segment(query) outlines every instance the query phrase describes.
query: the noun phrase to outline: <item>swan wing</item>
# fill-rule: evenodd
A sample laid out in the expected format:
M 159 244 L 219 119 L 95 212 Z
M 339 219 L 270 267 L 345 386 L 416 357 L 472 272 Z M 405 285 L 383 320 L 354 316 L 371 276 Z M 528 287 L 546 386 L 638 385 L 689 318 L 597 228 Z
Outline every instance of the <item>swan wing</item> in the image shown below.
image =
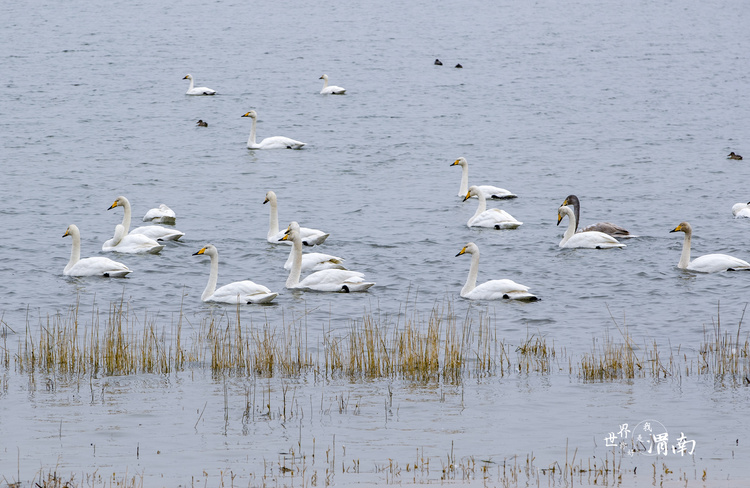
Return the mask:
M 488 281 L 477 286 L 472 290 L 466 294 L 462 294 L 463 298 L 476 299 L 492 300 L 501 299 L 534 300 L 538 299 L 535 295 L 531 294 L 528 287 L 517 283 L 509 279 L 501 279 Z
M 507 190 L 502 188 L 489 185 L 482 185 L 477 187 L 484 195 L 487 200 L 494 199 L 509 199 L 516 198 L 518 196 Z
M 594 231 L 587 231 L 574 234 L 568 241 L 564 243 L 561 240 L 560 247 L 567 248 L 583 248 L 600 249 L 620 247 L 626 247 L 626 245 L 621 243 L 611 236 L 602 232 Z
M 343 259 L 336 256 L 320 253 L 303 253 L 302 258 L 301 271 L 318 271 L 326 269 L 347 269 L 342 265 Z M 289 257 L 284 265 L 284 269 L 291 270 L 293 258 L 292 253 L 290 253 Z
M 164 224 L 170 224 L 174 225 L 176 217 L 175 212 L 165 204 L 161 204 L 158 208 L 152 208 L 144 215 L 143 220 L 145 222 L 151 222 L 153 221 Z
M 206 301 L 232 304 L 243 303 L 267 303 L 273 300 L 278 294 L 271 291 L 266 287 L 249 280 L 245 280 L 227 284 L 217 289 Z
M 320 93 L 323 94 L 332 94 L 341 95 L 345 94 L 346 89 L 338 86 L 330 85 L 329 86 L 322 89 Z
M 212 89 L 205 87 L 195 87 L 191 89 L 190 89 L 185 93 L 188 95 L 196 96 L 209 95 L 215 95 L 216 91 Z
M 584 227 L 577 232 L 586 232 L 595 231 L 604 233 L 614 237 L 631 237 L 631 233 L 622 227 L 612 223 L 608 222 L 601 222 Z
M 738 203 L 732 206 L 732 211 L 734 218 L 750 218 L 750 205 L 743 203 Z
M 105 242 L 102 248 L 103 251 L 112 252 L 110 251 L 133 254 L 136 253 L 152 253 L 154 254 L 159 252 L 165 247 L 156 241 L 142 234 L 128 234 L 116 245 L 112 245 L 113 240 L 111 239 Z
M 330 292 L 347 291 L 363 291 L 375 284 L 373 283 L 364 281 L 364 273 L 354 271 L 337 269 L 329 269 L 316 272 L 309 275 L 299 282 L 296 288 Z
M 70 268 L 64 270 L 64 275 L 81 277 L 86 276 L 123 277 L 132 271 L 125 264 L 103 257 L 90 257 L 78 261 Z
M 152 226 L 142 226 L 132 230 L 129 235 L 144 235 L 156 241 L 160 240 L 164 241 L 171 240 L 177 240 L 185 234 L 179 230 L 166 228 L 161 226 L 154 225 Z
M 489 227 L 499 229 L 513 229 L 522 225 L 522 222 L 518 221 L 507 212 L 499 209 L 488 209 L 477 216 L 470 219 L 468 223 L 468 227 Z
M 306 143 L 282 136 L 272 136 L 264 139 L 259 143 L 254 146 L 247 146 L 252 149 L 301 149 Z
M 696 258 L 688 265 L 687 269 L 693 271 L 708 273 L 719 272 L 729 270 L 746 270 L 750 269 L 750 263 L 732 256 L 724 254 L 708 254 Z

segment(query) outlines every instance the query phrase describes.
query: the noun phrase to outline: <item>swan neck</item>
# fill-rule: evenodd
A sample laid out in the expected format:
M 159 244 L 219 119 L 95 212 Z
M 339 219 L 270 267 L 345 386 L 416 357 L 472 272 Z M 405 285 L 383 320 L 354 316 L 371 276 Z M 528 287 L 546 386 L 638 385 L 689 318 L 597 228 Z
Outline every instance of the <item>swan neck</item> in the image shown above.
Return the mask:
M 471 264 L 467 279 L 465 284 L 461 291 L 461 295 L 464 296 L 472 291 L 476 286 L 477 277 L 478 273 L 478 266 L 480 257 L 479 253 L 473 253 L 471 259 Z
M 478 202 L 478 206 L 473 218 L 477 217 L 481 214 L 486 211 L 486 199 L 483 193 L 484 192 L 478 191 L 477 194 Z
M 565 232 L 562 240 L 560 244 L 561 246 L 565 244 L 576 232 L 577 224 L 577 219 L 573 211 L 567 213 L 568 219 L 569 219 L 567 228 Z
M 204 301 L 213 295 L 215 291 L 218 279 L 218 269 L 219 261 L 218 254 L 212 254 L 210 257 L 210 273 L 208 282 L 206 287 L 201 297 Z
M 123 200 L 123 206 L 124 212 L 122 224 L 124 228 L 124 235 L 128 235 L 131 221 L 131 208 L 130 204 L 128 200 Z
M 329 85 L 328 78 L 326 77 L 322 78 L 324 79 L 324 85 L 323 89 L 327 88 Z
M 682 269 L 686 269 L 690 263 L 691 245 L 691 233 L 685 233 L 681 255 L 678 265 L 678 268 Z
M 188 91 L 192 91 L 194 88 L 194 80 L 191 76 L 189 79 L 189 87 Z
M 73 240 L 71 253 L 69 262 L 65 268 L 65 270 L 71 269 L 76 263 L 80 261 L 81 242 L 80 235 L 79 231 L 72 231 L 71 234 Z
M 292 246 L 293 259 L 292 266 L 286 284 L 287 289 L 296 287 L 299 283 L 301 273 L 302 257 L 302 245 L 300 237 L 293 239 L 293 248 Z
M 252 147 L 256 146 L 256 123 L 257 121 L 255 117 L 251 117 L 252 122 L 251 125 L 251 130 L 248 139 L 247 143 L 248 147 Z
M 270 207 L 269 224 L 269 228 L 268 237 L 270 238 L 277 235 L 279 232 L 278 211 L 276 198 L 269 201 Z
M 575 218 L 575 227 L 574 231 L 577 232 L 578 230 L 579 223 L 580 219 L 580 206 L 577 202 L 573 207 L 574 214 Z
M 461 165 L 462 170 L 462 174 L 459 191 L 459 196 L 465 197 L 468 191 L 468 165 Z

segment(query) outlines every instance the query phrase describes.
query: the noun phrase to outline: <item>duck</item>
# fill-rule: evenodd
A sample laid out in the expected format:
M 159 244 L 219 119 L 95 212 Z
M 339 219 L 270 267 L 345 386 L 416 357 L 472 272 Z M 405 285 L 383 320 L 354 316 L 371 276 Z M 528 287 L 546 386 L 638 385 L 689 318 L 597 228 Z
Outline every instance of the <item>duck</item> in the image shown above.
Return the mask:
M 728 159 L 737 160 L 742 160 L 743 158 L 742 156 L 733 152 L 729 152 L 731 153 L 727 156 Z
M 562 239 L 559 244 L 559 248 L 583 248 L 598 249 L 623 248 L 627 246 L 621 243 L 615 238 L 605 233 L 597 231 L 584 231 L 576 233 L 576 219 L 574 211 L 570 206 L 565 205 L 558 207 L 558 218 L 557 225 L 559 225 L 563 217 L 567 216 L 569 220 L 568 226 Z
M 202 119 L 198 121 L 197 121 L 196 125 L 200 127 L 208 127 L 208 123 L 202 120 Z
M 478 246 L 472 242 L 468 242 L 456 255 L 456 257 L 466 254 L 470 254 L 472 258 L 469 273 L 465 284 L 461 290 L 460 295 L 461 297 L 473 300 L 484 300 L 507 299 L 533 301 L 537 301 L 538 297 L 530 293 L 528 287 L 517 283 L 509 279 L 490 280 L 479 285 L 476 285 L 480 255 Z
M 455 68 L 463 68 L 463 66 L 459 63 L 455 65 Z
M 274 191 L 270 190 L 266 192 L 263 204 L 270 203 L 269 230 L 267 234 L 267 240 L 269 243 L 278 244 L 281 242 L 288 244 L 292 243 L 289 241 L 282 241 L 283 236 L 285 235 L 286 229 L 283 231 L 279 231 L 278 214 L 278 208 L 277 197 Z M 302 239 L 302 244 L 306 246 L 313 246 L 321 244 L 331 235 L 320 230 L 316 229 L 301 227 L 299 231 Z
M 62 237 L 71 236 L 73 241 L 70 259 L 63 271 L 64 276 L 81 277 L 91 276 L 112 277 L 124 277 L 133 271 L 124 264 L 105 257 L 92 257 L 81 259 L 81 243 L 80 230 L 75 224 L 71 224 L 67 228 Z
M 607 222 L 601 222 L 587 226 L 582 229 L 578 229 L 580 213 L 580 201 L 576 195 L 571 194 L 566 197 L 561 206 L 572 206 L 575 215 L 576 227 L 576 232 L 599 231 L 617 238 L 627 238 L 634 237 L 629 231 L 618 225 Z
M 318 79 L 324 79 L 324 86 L 320 93 L 321 94 L 328 94 L 341 95 L 345 94 L 346 89 L 338 86 L 328 84 L 329 78 L 328 80 L 328 75 L 324 74 Z
M 216 289 L 218 278 L 218 270 L 219 260 L 217 248 L 212 244 L 207 244 L 192 255 L 206 255 L 210 257 L 210 273 L 208 283 L 201 296 L 202 302 L 213 302 L 231 304 L 260 304 L 269 303 L 277 297 L 278 293 L 272 292 L 265 286 L 257 284 L 252 281 L 248 280 L 233 282 Z
M 669 232 L 684 232 L 685 235 L 681 255 L 677 267 L 686 270 L 707 273 L 741 270 L 750 270 L 750 263 L 735 257 L 724 254 L 710 254 L 701 256 L 690 261 L 691 248 L 692 228 L 688 222 L 682 222 Z
M 130 231 L 131 215 L 131 206 L 129 200 L 123 196 L 118 196 L 108 210 L 118 207 L 123 207 L 124 213 L 122 223 L 126 235 L 144 235 L 156 241 L 175 241 L 180 239 L 185 234 L 178 230 L 155 225 L 138 227 Z
M 737 203 L 732 206 L 732 213 L 735 218 L 746 218 L 750 217 L 750 202 L 746 203 Z
M 142 220 L 145 222 L 162 223 L 160 224 L 174 225 L 176 221 L 176 214 L 172 209 L 165 204 L 161 203 L 159 207 L 153 208 L 147 211 Z
M 286 231 L 283 240 L 291 241 L 293 245 L 293 263 L 285 285 L 288 289 L 306 290 L 328 292 L 365 292 L 376 283 L 364 281 L 364 273 L 342 269 L 329 269 L 313 272 L 300 281 L 302 261 L 302 243 L 297 222 L 291 222 Z
M 300 149 L 307 144 L 306 143 L 282 136 L 274 136 L 263 139 L 260 143 L 256 143 L 256 136 L 257 114 L 255 110 L 252 110 L 241 116 L 244 117 L 248 117 L 252 119 L 251 131 L 248 138 L 247 145 L 248 149 Z
M 483 193 L 474 186 L 470 186 L 464 199 L 464 202 L 473 196 L 478 196 L 478 206 L 476 212 L 467 222 L 467 227 L 482 227 L 498 229 L 515 229 L 523 224 L 517 220 L 507 212 L 503 210 L 494 208 L 490 209 L 486 209 L 486 199 Z
M 127 234 L 125 227 L 121 224 L 116 224 L 115 229 L 114 236 L 110 239 L 104 242 L 101 249 L 106 252 L 115 252 L 131 254 L 141 254 L 145 253 L 156 254 L 160 252 L 165 246 L 143 234 Z
M 473 186 L 483 193 L 486 199 L 511 199 L 516 198 L 518 196 L 505 189 L 489 185 L 475 185 Z M 459 157 L 449 166 L 461 166 L 462 170 L 462 174 L 458 196 L 463 197 L 467 194 L 468 188 L 468 163 L 465 157 Z
M 194 82 L 193 78 L 191 74 L 187 74 L 183 79 L 189 79 L 190 83 L 189 87 L 186 93 L 188 95 L 198 96 L 207 95 L 215 95 L 216 91 L 212 89 L 205 87 L 194 87 Z
M 441 66 L 444 64 L 438 59 L 435 59 L 434 64 L 434 65 Z

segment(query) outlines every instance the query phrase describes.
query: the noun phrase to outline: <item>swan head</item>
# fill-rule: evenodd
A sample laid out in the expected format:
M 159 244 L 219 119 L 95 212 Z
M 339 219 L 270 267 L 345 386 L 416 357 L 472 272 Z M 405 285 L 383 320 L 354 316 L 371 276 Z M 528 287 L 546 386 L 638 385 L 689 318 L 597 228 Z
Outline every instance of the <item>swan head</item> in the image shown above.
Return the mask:
M 290 241 L 294 242 L 300 239 L 299 229 L 299 225 L 295 222 L 292 223 L 298 225 L 294 226 L 290 225 L 285 232 L 285 235 L 278 241 Z
M 560 222 L 561 222 L 563 217 L 567 215 L 569 219 L 572 219 L 574 214 L 570 207 L 566 205 L 561 205 L 558 209 L 558 214 L 557 225 L 559 226 Z
M 218 252 L 215 246 L 211 244 L 208 244 L 195 253 L 193 253 L 193 256 L 198 255 L 202 255 L 204 254 L 210 256 L 216 255 L 219 253 Z
M 476 244 L 472 242 L 470 242 L 464 246 L 456 255 L 455 257 L 457 257 L 465 253 L 474 254 L 478 253 L 478 248 Z
M 277 198 L 275 192 L 271 191 L 268 191 L 265 196 L 265 199 L 263 203 L 264 204 L 271 202 L 276 202 Z
M 692 229 L 691 225 L 687 222 L 682 222 L 669 233 L 681 231 L 688 235 L 692 235 Z
M 578 197 L 572 194 L 567 196 L 561 205 L 564 206 L 569 206 L 567 205 L 573 206 L 580 205 Z
M 250 111 L 245 114 L 241 116 L 244 117 L 249 117 L 253 119 L 257 119 L 257 114 L 254 109 Z
M 322 79 L 328 81 L 328 77 L 327 74 L 323 74 L 319 79 Z
M 191 74 L 187 74 L 183 79 L 188 79 L 192 80 L 193 78 Z
M 127 201 L 127 203 L 129 203 L 126 197 L 122 196 L 118 196 L 114 202 L 108 209 L 109 210 L 119 206 L 125 206 Z
M 75 234 L 75 233 L 79 233 L 79 230 L 75 224 L 70 224 L 72 225 L 69 225 L 62 237 L 64 237 Z
M 451 166 L 458 165 L 465 167 L 467 164 L 467 162 L 465 158 L 464 157 L 460 157 L 452 163 Z
M 467 194 L 464 198 L 463 201 L 465 201 L 471 198 L 471 196 L 479 196 L 480 192 L 476 186 L 472 186 L 468 188 Z

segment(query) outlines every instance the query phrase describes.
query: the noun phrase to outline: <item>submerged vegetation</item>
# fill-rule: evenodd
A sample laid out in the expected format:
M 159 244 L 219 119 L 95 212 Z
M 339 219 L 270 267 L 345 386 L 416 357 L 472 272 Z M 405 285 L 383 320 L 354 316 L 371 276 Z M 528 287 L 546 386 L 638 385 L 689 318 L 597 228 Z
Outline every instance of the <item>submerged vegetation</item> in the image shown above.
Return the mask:
M 449 304 L 435 307 L 424 318 L 417 313 L 395 320 L 368 312 L 343 329 L 322 331 L 321 337 L 311 337 L 306 324 L 295 321 L 282 325 L 243 323 L 240 308 L 234 312 L 203 318 L 197 326 L 188 323 L 182 314 L 167 327 L 160 327 L 145 313 L 141 319 L 125 302 L 111 304 L 105 314 L 94 308 L 90 314 L 81 314 L 78 303 L 66 313 L 51 316 L 37 326 L 28 325 L 14 352 L 9 342 L 8 325 L 3 325 L 0 367 L 32 375 L 38 372 L 49 375 L 95 376 L 142 374 L 169 374 L 180 371 L 202 369 L 216 376 L 257 375 L 263 377 L 294 377 L 309 373 L 323 379 L 346 378 L 353 380 L 390 378 L 426 383 L 459 384 L 467 379 L 518 374 L 542 374 L 565 373 L 586 382 L 614 381 L 641 378 L 664 379 L 695 375 L 712 375 L 730 384 L 740 385 L 750 382 L 750 344 L 747 333 L 742 334 L 742 318 L 737 326 L 728 330 L 721 325 L 720 314 L 705 332 L 703 342 L 693 348 L 669 345 L 665 352 L 655 339 L 638 345 L 626 328 L 613 321 L 619 335 L 615 339 L 607 330 L 602 338 L 594 338 L 591 350 L 578 358 L 569 357 L 565 349 L 559 349 L 542 334 L 529 331 L 516 343 L 499 338 L 491 319 L 484 311 L 471 311 L 460 321 Z M 185 337 L 184 329 L 192 331 Z

